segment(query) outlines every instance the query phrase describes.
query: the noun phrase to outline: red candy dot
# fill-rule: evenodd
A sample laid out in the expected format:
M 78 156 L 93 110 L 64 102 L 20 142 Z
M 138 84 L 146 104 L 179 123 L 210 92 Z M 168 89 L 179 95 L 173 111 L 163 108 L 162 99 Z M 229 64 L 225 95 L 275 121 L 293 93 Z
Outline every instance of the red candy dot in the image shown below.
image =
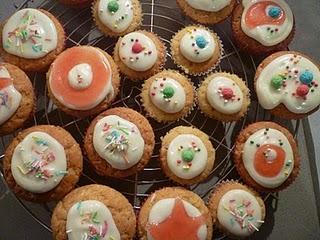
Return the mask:
M 303 84 L 304 85 L 300 85 L 296 90 L 296 94 L 301 97 L 305 97 L 308 93 L 309 91 L 309 87 L 307 85 Z
M 139 42 L 135 42 L 132 47 L 132 52 L 136 54 L 137 54 L 143 51 L 144 49 L 140 43 Z
M 228 100 L 232 98 L 234 96 L 233 91 L 231 88 L 223 88 L 221 93 L 222 93 L 223 98 Z

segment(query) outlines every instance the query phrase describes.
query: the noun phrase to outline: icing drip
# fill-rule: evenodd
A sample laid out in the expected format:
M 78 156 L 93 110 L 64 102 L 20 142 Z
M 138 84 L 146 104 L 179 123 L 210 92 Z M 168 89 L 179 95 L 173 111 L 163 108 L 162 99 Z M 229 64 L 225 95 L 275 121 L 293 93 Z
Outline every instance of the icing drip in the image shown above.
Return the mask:
M 109 209 L 101 202 L 94 200 L 87 200 L 85 201 L 77 202 L 69 209 L 67 217 L 66 227 L 69 240 L 121 240 L 120 234 L 116 226 L 112 215 Z
M 289 111 L 299 114 L 307 113 L 315 109 L 320 103 L 320 92 L 318 86 L 318 82 L 320 78 L 320 71 L 318 67 L 306 58 L 299 55 L 291 54 L 285 54 L 275 59 L 270 63 L 264 67 L 257 79 L 256 84 L 256 89 L 260 105 L 266 109 L 272 109 L 282 103 L 284 104 Z
M 210 32 L 204 29 L 198 28 L 190 28 L 186 34 L 182 37 L 180 44 L 180 50 L 183 56 L 189 60 L 189 61 L 197 63 L 201 63 L 206 61 L 210 59 L 213 55 L 216 47 L 215 41 L 212 36 Z
M 230 4 L 231 0 L 186 0 L 187 3 L 192 7 L 196 9 L 205 11 L 210 12 L 217 12 L 228 6 Z
M 14 87 L 12 79 L 8 71 L 4 66 L 0 66 L 0 125 L 2 124 L 11 118 L 17 110 L 20 105 L 20 104 L 22 97 L 20 93 Z
M 93 144 L 96 151 L 100 157 L 104 159 L 114 168 L 123 170 L 131 167 L 138 163 L 142 156 L 144 151 L 144 140 L 141 135 L 139 130 L 136 125 L 130 122 L 115 115 L 111 115 L 103 118 L 98 121 L 94 129 L 93 138 Z
M 134 13 L 133 12 L 132 1 L 130 0 L 100 0 L 99 3 L 98 7 L 99 11 L 99 18 L 101 22 L 114 32 L 119 33 L 123 32 L 124 31 L 129 27 L 132 22 Z
M 163 78 L 158 78 L 154 80 L 150 87 L 149 95 L 153 104 L 158 108 L 163 111 L 167 113 L 176 113 L 180 111 L 184 108 L 186 99 L 186 94 L 184 89 L 179 82 L 171 78 L 165 77 Z
M 36 9 L 27 8 L 19 11 L 15 13 L 10 17 L 6 23 L 3 28 L 2 34 L 2 38 L 4 49 L 9 53 L 21 57 L 29 59 L 38 59 L 46 55 L 57 47 L 57 31 L 55 26 L 52 20 L 46 15 L 40 11 Z
M 63 146 L 55 139 L 46 133 L 42 132 L 32 132 L 25 137 L 17 146 L 14 151 L 12 158 L 11 168 L 12 174 L 17 184 L 28 191 L 36 193 L 42 193 L 47 192 L 56 187 L 67 173 L 67 168 L 66 155 Z
M 168 239 L 183 240 L 205 240 L 207 237 L 207 227 L 205 223 L 205 218 L 197 208 L 188 202 L 184 200 L 177 198 L 169 198 L 160 200 L 153 205 L 150 211 L 149 215 L 147 228 L 148 240 L 164 240 Z

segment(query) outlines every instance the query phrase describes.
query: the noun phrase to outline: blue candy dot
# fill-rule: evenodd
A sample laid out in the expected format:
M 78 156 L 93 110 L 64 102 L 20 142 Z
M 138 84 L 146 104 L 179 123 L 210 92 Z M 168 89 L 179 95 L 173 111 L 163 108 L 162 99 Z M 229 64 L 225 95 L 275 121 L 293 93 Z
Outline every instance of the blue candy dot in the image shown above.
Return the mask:
M 202 49 L 206 47 L 207 43 L 206 39 L 202 36 L 197 36 L 196 39 L 196 43 L 198 47 Z
M 280 15 L 282 11 L 280 7 L 273 6 L 275 7 L 271 7 L 268 12 L 268 15 L 273 18 L 277 18 L 281 16 Z
M 300 78 L 299 78 L 302 83 L 308 85 L 312 82 L 313 78 L 313 73 L 310 71 L 307 70 L 303 72 L 300 76 Z

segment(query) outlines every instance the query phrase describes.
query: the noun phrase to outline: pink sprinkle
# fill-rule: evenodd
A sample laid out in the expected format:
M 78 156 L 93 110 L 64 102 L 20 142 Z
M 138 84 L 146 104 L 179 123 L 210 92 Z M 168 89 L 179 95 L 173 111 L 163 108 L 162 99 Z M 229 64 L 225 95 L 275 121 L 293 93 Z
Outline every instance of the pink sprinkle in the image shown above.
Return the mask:
M 106 234 L 108 229 L 108 225 L 106 221 L 104 221 L 104 225 L 102 229 L 102 234 L 101 232 L 102 237 L 105 237 Z
M 153 92 L 150 94 L 153 96 L 155 96 L 155 93 Z

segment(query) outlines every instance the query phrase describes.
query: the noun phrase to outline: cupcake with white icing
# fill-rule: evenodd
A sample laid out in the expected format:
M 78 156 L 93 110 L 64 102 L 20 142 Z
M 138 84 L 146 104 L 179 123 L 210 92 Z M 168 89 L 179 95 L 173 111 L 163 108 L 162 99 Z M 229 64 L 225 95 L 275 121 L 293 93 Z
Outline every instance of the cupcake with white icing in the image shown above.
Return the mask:
M 265 109 L 269 110 L 273 114 L 280 117 L 290 119 L 298 119 L 306 117 L 319 109 L 320 101 L 320 90 L 319 86 L 320 76 L 320 71 L 319 64 L 307 56 L 298 52 L 290 51 L 282 51 L 274 54 L 265 59 L 259 66 L 257 69 L 255 77 L 255 88 L 260 105 Z
M 101 30 L 104 35 L 113 37 L 122 36 L 135 30 L 140 27 L 142 19 L 142 10 L 140 2 L 137 0 L 95 0 L 93 4 L 92 11 L 93 17 L 97 26 Z
M 277 192 L 289 186 L 295 179 L 299 173 L 300 165 L 300 160 L 297 145 L 291 133 L 283 127 L 273 122 L 257 122 L 242 130 L 236 140 L 234 152 L 234 161 L 240 176 L 244 182 L 258 191 L 269 192 Z
M 171 51 L 172 57 L 175 63 L 184 71 L 189 74 L 194 75 L 201 75 L 206 73 L 215 68 L 219 63 L 222 56 L 223 52 L 222 44 L 217 34 L 205 27 L 196 25 L 192 25 L 184 28 L 174 35 L 171 41 Z
M 160 153 L 160 158 L 161 166 L 165 174 L 172 180 L 182 185 L 189 185 L 203 181 L 209 176 L 213 167 L 215 159 L 215 150 L 206 134 L 196 128 L 180 126 L 170 130 L 163 138 Z
M 1 36 L 0 43 L 0 53 L 2 58 L 7 62 L 17 66 L 25 71 L 46 71 L 48 67 L 56 57 L 56 56 L 64 50 L 65 33 L 63 28 L 59 21 L 50 13 L 41 9 L 26 8 L 16 12 L 3 23 L 0 27 Z
M 227 122 L 232 121 L 237 121 L 247 113 L 248 108 L 250 104 L 250 91 L 246 85 L 241 78 L 236 75 L 222 72 L 218 72 L 209 75 L 201 84 L 198 90 L 198 100 L 201 111 L 210 117 L 218 120 Z
M 164 44 L 156 34 L 154 33 L 143 30 L 132 32 L 120 38 L 117 43 L 114 50 L 114 59 L 116 63 L 119 67 L 121 72 L 130 79 L 134 81 L 146 79 L 157 73 L 161 71 L 165 63 L 166 59 L 166 48 Z

